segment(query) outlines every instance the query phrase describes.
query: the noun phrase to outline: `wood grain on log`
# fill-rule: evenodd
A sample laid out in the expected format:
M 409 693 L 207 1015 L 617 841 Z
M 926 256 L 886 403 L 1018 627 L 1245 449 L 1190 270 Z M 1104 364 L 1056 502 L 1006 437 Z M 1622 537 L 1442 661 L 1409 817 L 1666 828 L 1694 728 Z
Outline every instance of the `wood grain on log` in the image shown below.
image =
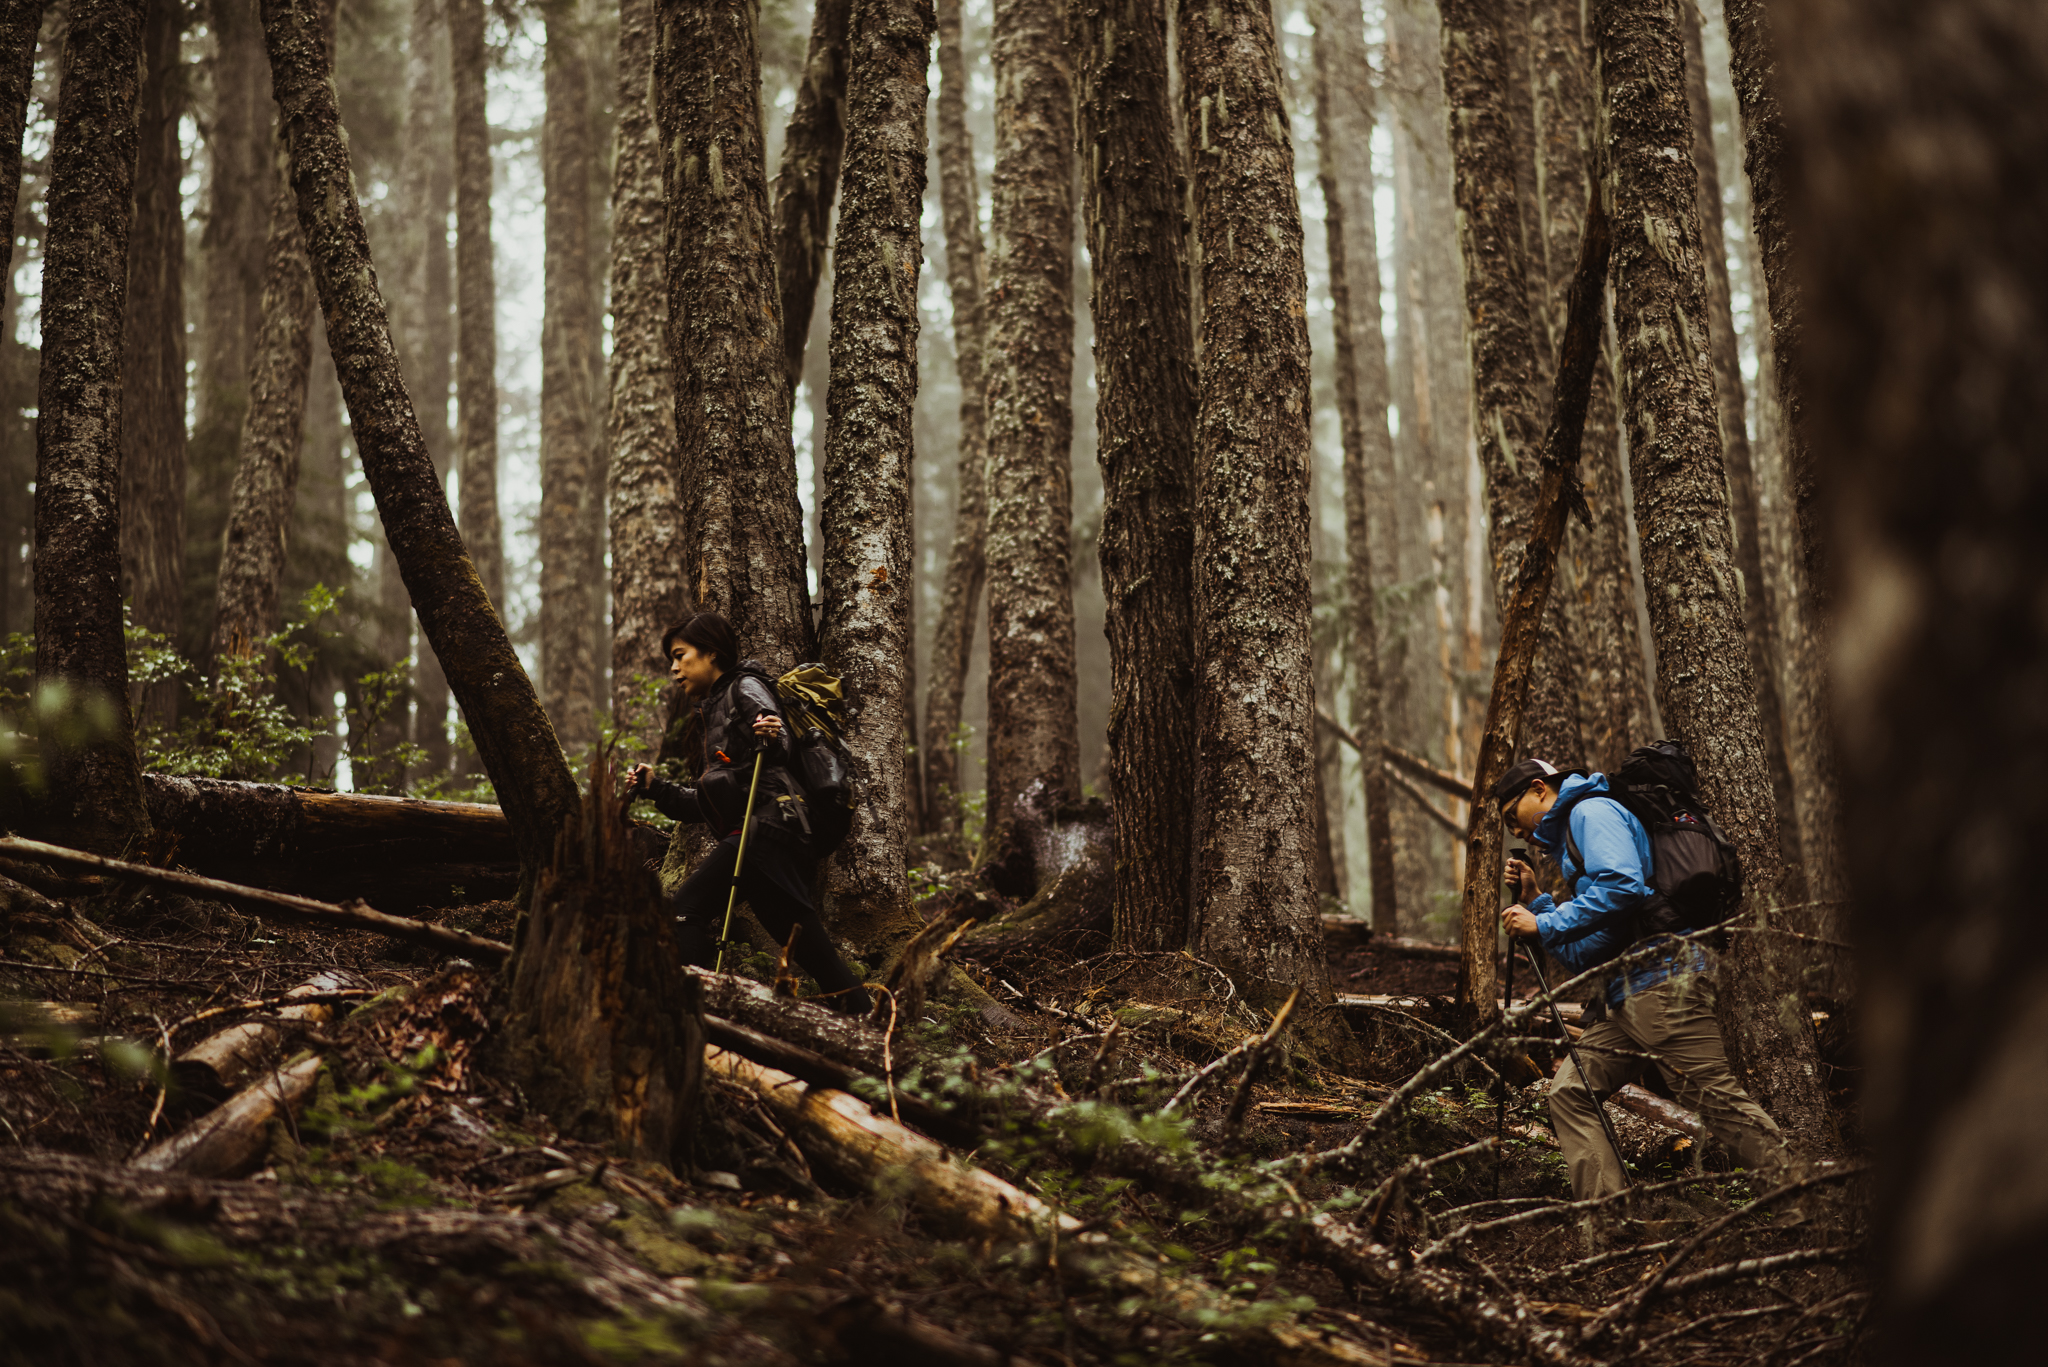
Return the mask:
M 176 1056 L 171 1064 L 173 1080 L 184 1090 L 218 1101 L 240 1087 L 282 1042 L 285 1032 L 270 1020 L 258 1019 L 240 1022 L 206 1037 Z M 290 998 L 319 997 L 356 986 L 358 980 L 342 972 L 323 971 L 284 994 Z M 334 1013 L 331 1004 L 315 1001 L 285 1006 L 274 1012 L 277 1021 L 317 1024 L 330 1020 Z
M 213 1111 L 146 1151 L 134 1161 L 134 1167 L 154 1171 L 174 1171 L 203 1177 L 224 1178 L 244 1175 L 255 1167 L 269 1147 L 269 1121 L 297 1113 L 314 1088 L 323 1059 L 313 1054 L 278 1071 L 269 1073 Z

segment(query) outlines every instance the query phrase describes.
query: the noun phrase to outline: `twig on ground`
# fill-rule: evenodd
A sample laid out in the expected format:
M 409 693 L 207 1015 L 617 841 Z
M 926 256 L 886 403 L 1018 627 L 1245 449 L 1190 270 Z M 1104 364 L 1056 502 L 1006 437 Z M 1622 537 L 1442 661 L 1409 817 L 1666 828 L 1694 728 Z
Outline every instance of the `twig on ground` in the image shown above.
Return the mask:
M 1285 1027 L 1299 999 L 1301 990 L 1298 985 L 1276 1013 L 1268 1030 L 1254 1042 L 1249 1052 L 1245 1070 L 1225 1119 L 1224 1134 L 1226 1139 L 1233 1135 L 1241 1125 L 1254 1079 L 1266 1055 Z

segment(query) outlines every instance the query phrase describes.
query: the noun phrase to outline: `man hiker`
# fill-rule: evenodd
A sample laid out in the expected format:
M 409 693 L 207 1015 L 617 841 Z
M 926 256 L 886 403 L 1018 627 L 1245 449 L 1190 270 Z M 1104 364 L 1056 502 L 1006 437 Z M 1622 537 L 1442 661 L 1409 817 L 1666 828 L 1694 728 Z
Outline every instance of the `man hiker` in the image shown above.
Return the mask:
M 1568 1059 L 1558 1070 L 1549 1089 L 1551 1116 L 1577 1199 L 1615 1194 L 1626 1187 L 1624 1171 L 1601 1126 L 1599 1109 L 1604 1099 L 1644 1074 L 1654 1062 L 1680 1104 L 1698 1112 L 1710 1131 L 1752 1169 L 1775 1179 L 1791 1160 L 1777 1124 L 1738 1086 L 1725 1056 L 1706 954 L 1698 944 L 1673 940 L 1668 950 L 1622 967 L 1604 991 L 1605 1018 L 1589 1025 L 1577 1046 L 1587 1077 Z M 1639 921 L 1654 899 L 1650 835 L 1636 817 L 1611 796 L 1605 775 L 1561 772 L 1545 760 L 1527 759 L 1513 766 L 1491 792 L 1511 836 L 1534 840 L 1557 862 L 1573 895 L 1562 903 L 1538 893 L 1533 871 L 1517 858 L 1507 861 L 1507 880 L 1521 898 L 1502 913 L 1508 934 L 1536 942 L 1574 974 L 1611 961 L 1644 941 Z
M 684 959 L 699 966 L 712 967 L 734 886 L 776 943 L 790 945 L 791 958 L 821 986 L 827 1004 L 847 1014 L 864 1014 L 870 1005 L 866 989 L 843 961 L 825 930 L 812 891 L 816 860 L 809 853 L 811 830 L 803 789 L 794 776 L 781 703 L 773 682 L 753 661 L 740 662 L 735 632 L 721 614 L 703 611 L 668 629 L 662 640 L 671 678 L 697 700 L 705 766 L 693 787 L 683 787 L 656 776 L 649 765 L 636 765 L 628 780 L 628 794 L 645 796 L 673 820 L 708 824 L 721 842 L 669 898 Z M 747 827 L 744 861 L 739 860 L 743 824 Z

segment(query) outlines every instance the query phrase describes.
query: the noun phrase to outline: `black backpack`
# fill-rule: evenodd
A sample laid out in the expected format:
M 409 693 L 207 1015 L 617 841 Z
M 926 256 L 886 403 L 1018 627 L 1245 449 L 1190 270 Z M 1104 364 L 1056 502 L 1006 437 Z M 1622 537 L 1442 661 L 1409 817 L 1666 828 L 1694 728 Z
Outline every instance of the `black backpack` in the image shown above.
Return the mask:
M 1652 860 L 1651 886 L 1658 895 L 1642 912 L 1636 938 L 1653 934 L 1704 930 L 1725 922 L 1741 904 L 1744 878 L 1738 852 L 1708 814 L 1699 790 L 1697 768 L 1681 744 L 1671 741 L 1660 741 L 1634 751 L 1616 771 L 1608 775 L 1609 794 L 1643 824 L 1650 840 Z M 1571 857 L 1582 873 L 1586 868 L 1566 821 L 1565 837 Z
M 854 801 L 851 757 L 842 740 L 848 721 L 848 704 L 842 681 L 818 663 L 800 664 L 774 682 L 789 725 L 794 777 L 804 790 L 810 826 L 811 853 L 821 861 L 835 851 L 850 831 Z

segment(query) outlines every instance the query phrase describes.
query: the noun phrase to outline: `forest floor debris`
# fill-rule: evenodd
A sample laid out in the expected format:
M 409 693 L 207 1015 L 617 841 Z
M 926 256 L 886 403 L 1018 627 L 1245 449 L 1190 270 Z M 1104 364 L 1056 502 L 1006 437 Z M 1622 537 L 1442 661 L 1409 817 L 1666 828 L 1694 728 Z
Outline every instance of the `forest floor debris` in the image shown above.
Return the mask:
M 0 938 L 0 1363 L 353 1362 L 920 1362 L 945 1363 L 1858 1362 L 1868 1297 L 1855 1259 L 1864 1239 L 1860 1176 L 1833 1172 L 1768 1206 L 1722 1153 L 1616 1107 L 1615 1126 L 1644 1187 L 1634 1199 L 1595 1208 L 1573 1203 L 1537 1083 L 1511 1092 L 1504 1117 L 1478 1060 L 1425 1087 L 1342 1174 L 1282 1160 L 1343 1147 L 1414 1071 L 1442 1053 L 1452 963 L 1333 944 L 1340 989 L 1411 1004 L 1350 1016 L 1373 1061 L 1366 1076 L 1331 1075 L 1276 1042 L 1247 1086 L 1241 1064 L 1272 1025 L 1190 955 L 1115 955 L 960 966 L 1010 1012 L 1006 1027 L 941 990 L 891 1036 L 776 996 L 774 966 L 741 953 L 760 981 L 703 979 L 714 1048 L 771 1053 L 841 1096 L 831 1104 L 861 1132 L 911 1134 L 919 1159 L 851 1154 L 809 1130 L 771 1057 L 708 1068 L 688 1160 L 670 1169 L 620 1161 L 564 1137 L 479 1062 L 496 1008 L 491 970 L 365 931 L 277 924 L 182 894 L 27 870 L 40 889 L 9 900 Z M 244 1153 L 206 1177 L 136 1161 L 227 1106 L 182 1082 L 170 1061 L 230 1027 L 261 1023 L 258 1089 L 310 1074 L 302 1102 L 271 1107 Z M 516 910 L 497 902 L 426 913 L 438 923 L 509 943 Z M 943 1172 L 1011 1213 L 964 1221 L 923 1186 Z M 1550 1062 L 1536 1025 L 1517 1046 Z

